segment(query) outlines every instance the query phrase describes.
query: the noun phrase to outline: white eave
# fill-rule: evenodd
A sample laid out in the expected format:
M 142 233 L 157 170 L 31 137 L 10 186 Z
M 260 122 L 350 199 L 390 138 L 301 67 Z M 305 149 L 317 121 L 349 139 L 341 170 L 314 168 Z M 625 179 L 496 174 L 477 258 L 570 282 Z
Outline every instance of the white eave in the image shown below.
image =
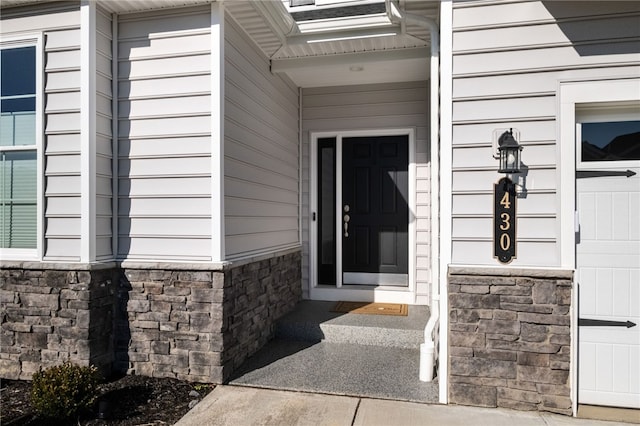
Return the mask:
M 271 60 L 273 71 L 285 73 L 300 87 L 312 87 L 424 80 L 429 76 L 429 53 L 430 39 L 428 30 L 421 26 L 400 24 L 378 14 L 365 16 L 330 19 L 309 23 L 295 23 L 282 3 L 277 1 L 269 2 L 255 0 L 251 1 L 227 1 L 226 8 L 240 25 Z M 440 2 L 413 0 L 399 3 L 405 12 L 437 19 Z

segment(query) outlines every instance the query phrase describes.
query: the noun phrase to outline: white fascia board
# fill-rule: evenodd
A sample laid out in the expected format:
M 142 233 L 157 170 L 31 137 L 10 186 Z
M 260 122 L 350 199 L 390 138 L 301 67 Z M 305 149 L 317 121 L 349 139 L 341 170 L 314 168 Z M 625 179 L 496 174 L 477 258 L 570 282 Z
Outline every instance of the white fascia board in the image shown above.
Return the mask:
M 362 28 L 367 28 L 379 26 L 391 26 L 392 24 L 386 13 L 377 13 L 377 14 L 321 19 L 317 19 L 306 21 L 301 21 L 297 23 L 300 33 L 325 32 L 329 31 L 346 30 L 352 30 Z
M 211 262 L 220 262 L 225 259 L 224 192 L 224 111 L 225 92 L 224 49 L 224 5 L 220 2 L 213 2 L 211 6 L 211 83 L 211 194 Z
M 83 0 L 81 4 L 81 29 L 80 33 L 81 41 L 81 121 L 80 125 L 81 135 L 81 153 L 80 157 L 81 165 L 81 246 L 80 260 L 84 263 L 90 263 L 96 260 L 96 243 L 95 239 L 96 231 L 96 152 L 95 148 L 96 136 L 96 23 L 97 10 L 95 1 Z
M 384 26 L 364 26 L 360 28 L 340 29 L 338 30 L 332 29 L 324 31 L 318 31 L 291 35 L 287 37 L 287 45 L 302 45 L 325 42 L 342 41 L 354 40 L 372 38 L 396 36 L 402 33 L 401 26 L 397 25 L 388 25 Z
M 297 58 L 277 59 L 273 59 L 271 65 L 271 71 L 277 73 L 320 66 L 351 64 L 352 63 L 362 63 L 386 61 L 394 61 L 406 59 L 424 58 L 430 56 L 430 50 L 426 47 L 417 47 L 419 48 L 399 49 L 391 51 L 384 51 L 362 52 L 346 54 L 330 55 Z

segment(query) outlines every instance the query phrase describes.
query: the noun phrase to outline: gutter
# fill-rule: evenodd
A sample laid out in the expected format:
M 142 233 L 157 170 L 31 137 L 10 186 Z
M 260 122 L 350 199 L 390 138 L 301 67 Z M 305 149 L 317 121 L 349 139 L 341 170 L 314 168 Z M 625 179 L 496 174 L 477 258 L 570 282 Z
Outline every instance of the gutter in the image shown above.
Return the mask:
M 439 271 L 439 231 L 440 227 L 439 220 L 439 120 L 439 29 L 435 20 L 424 16 L 403 12 L 394 0 L 386 0 L 385 5 L 390 20 L 394 22 L 399 20 L 401 24 L 411 23 L 429 29 L 431 42 L 430 77 L 430 140 L 431 166 L 430 170 L 431 178 L 431 229 L 432 249 L 431 264 L 432 288 L 431 314 L 424 331 L 424 342 L 420 346 L 419 380 L 430 383 L 434 377 L 434 368 L 437 354 L 436 345 L 438 341 L 438 328 L 440 315 L 439 308 L 440 295 L 438 283 Z

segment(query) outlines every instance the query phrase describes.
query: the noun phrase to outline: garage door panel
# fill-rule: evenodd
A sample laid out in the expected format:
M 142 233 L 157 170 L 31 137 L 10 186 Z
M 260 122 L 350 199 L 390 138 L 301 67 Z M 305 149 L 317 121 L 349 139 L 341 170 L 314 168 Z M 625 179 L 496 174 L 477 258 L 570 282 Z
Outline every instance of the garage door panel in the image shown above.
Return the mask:
M 595 177 L 577 180 L 577 202 L 580 230 L 576 248 L 578 286 L 579 290 L 579 318 L 625 323 L 630 321 L 639 325 L 629 328 L 622 326 L 580 326 L 578 333 L 579 348 L 578 359 L 578 401 L 582 404 L 609 405 L 623 407 L 640 408 L 640 216 L 640 179 L 638 175 L 629 178 L 623 177 Z M 605 169 L 624 172 L 627 168 L 615 169 L 615 162 L 610 162 Z
M 631 304 L 634 299 L 630 298 L 634 287 L 632 284 L 632 276 L 637 274 L 633 274 L 634 271 L 621 269 L 614 269 L 613 272 L 612 291 L 613 295 L 613 311 L 618 315 L 625 317 L 632 315 L 631 308 Z
M 612 196 L 612 204 L 613 214 L 611 219 L 612 229 L 612 238 L 617 241 L 622 241 L 629 240 L 630 217 L 629 202 L 630 193 L 614 193 Z
M 631 357 L 631 348 L 627 346 L 613 346 L 613 373 L 612 377 L 613 385 L 613 391 L 620 392 L 629 392 L 630 388 L 630 383 L 628 371 L 626 366 L 630 365 Z
M 637 318 L 640 318 L 640 269 L 635 269 L 630 271 L 629 308 L 630 306 L 630 316 Z M 640 322 L 637 326 L 640 327 Z
M 596 389 L 596 375 L 597 367 L 596 358 L 596 349 L 597 345 L 581 339 L 579 347 L 580 365 L 579 374 L 580 390 L 590 390 L 592 391 Z
M 612 345 L 600 342 L 596 347 L 596 386 L 598 390 L 609 392 L 613 391 L 613 383 L 611 371 L 613 370 L 613 349 Z
M 625 346 L 634 347 L 640 347 L 640 335 L 632 329 L 628 329 L 625 327 L 618 327 L 605 326 L 601 327 L 580 327 L 580 338 L 581 342 L 594 344 L 600 342 L 607 345 L 615 344 L 622 341 Z M 591 316 L 590 314 L 589 319 L 597 319 L 611 321 L 622 321 L 626 322 L 627 318 L 615 316 Z

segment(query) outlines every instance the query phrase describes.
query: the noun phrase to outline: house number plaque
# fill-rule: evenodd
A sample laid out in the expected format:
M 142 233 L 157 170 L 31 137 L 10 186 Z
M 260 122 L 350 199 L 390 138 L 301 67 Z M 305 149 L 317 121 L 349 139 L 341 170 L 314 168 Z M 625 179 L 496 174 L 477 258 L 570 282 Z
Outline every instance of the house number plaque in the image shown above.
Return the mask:
M 502 178 L 498 183 L 494 184 L 494 239 L 494 256 L 502 263 L 510 263 L 516 256 L 516 194 L 514 182 L 507 178 Z

